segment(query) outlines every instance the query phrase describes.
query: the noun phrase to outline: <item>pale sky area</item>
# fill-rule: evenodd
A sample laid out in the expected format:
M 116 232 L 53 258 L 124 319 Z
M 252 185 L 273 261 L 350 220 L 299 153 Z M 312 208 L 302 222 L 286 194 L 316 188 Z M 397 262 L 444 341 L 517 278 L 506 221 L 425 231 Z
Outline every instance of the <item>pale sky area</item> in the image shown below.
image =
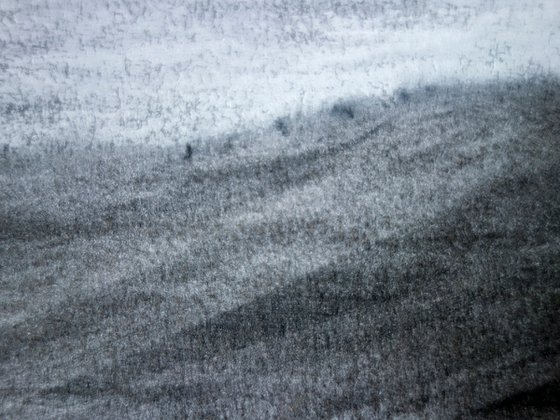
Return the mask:
M 389 96 L 398 88 L 408 88 L 437 83 L 507 80 L 543 74 L 557 74 L 560 67 L 560 2 L 556 0 L 436 1 L 374 1 L 359 5 L 343 2 L 317 1 L 240 2 L 236 0 L 195 2 L 153 1 L 3 1 L 0 5 L 0 100 L 2 129 L 0 141 L 14 146 L 50 142 L 120 142 L 166 144 L 268 126 L 277 116 L 302 111 L 306 112 L 341 98 L 369 95 Z

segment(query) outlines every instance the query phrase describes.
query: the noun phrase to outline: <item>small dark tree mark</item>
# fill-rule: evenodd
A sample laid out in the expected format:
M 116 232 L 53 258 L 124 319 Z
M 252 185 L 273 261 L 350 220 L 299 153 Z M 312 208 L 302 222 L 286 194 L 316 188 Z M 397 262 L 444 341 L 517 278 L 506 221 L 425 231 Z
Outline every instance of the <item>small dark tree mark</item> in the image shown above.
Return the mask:
M 333 106 L 331 110 L 331 115 L 345 119 L 354 119 L 355 114 L 354 113 L 354 109 L 352 105 L 353 104 L 341 102 L 334 105 Z
M 274 121 L 274 125 L 277 131 L 278 130 L 282 135 L 282 136 L 287 137 L 290 133 L 289 125 L 288 120 L 286 117 L 279 117 Z
M 191 160 L 193 151 L 192 148 L 192 147 L 188 142 L 186 145 L 185 151 L 184 160 Z
M 411 95 L 406 89 L 402 88 L 396 91 L 396 95 L 397 99 L 400 103 L 406 103 L 410 101 L 411 97 Z

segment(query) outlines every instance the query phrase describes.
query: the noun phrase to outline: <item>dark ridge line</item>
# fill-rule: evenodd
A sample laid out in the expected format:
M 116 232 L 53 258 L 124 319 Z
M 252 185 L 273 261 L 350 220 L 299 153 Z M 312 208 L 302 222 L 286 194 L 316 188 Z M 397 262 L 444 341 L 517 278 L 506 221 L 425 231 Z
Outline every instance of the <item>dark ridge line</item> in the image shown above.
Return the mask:
M 92 215 L 82 214 L 89 222 L 77 221 L 69 223 L 57 220 L 54 216 L 24 218 L 4 213 L 0 219 L 0 240 L 20 240 L 60 238 L 70 241 L 77 237 L 91 238 L 119 232 L 131 228 L 156 227 L 150 220 L 150 215 L 183 210 L 191 211 L 193 222 L 208 221 L 217 213 L 208 212 L 208 207 L 201 207 L 191 200 L 181 201 L 184 197 L 195 196 L 197 192 L 212 193 L 214 198 L 228 191 L 229 179 L 242 180 L 246 183 L 252 182 L 251 188 L 246 188 L 248 195 L 247 200 L 262 198 L 307 183 L 321 175 L 331 173 L 341 164 L 335 157 L 375 138 L 383 129 L 389 133 L 395 130 L 393 122 L 387 119 L 401 106 L 409 107 L 416 104 L 422 104 L 422 99 L 435 98 L 437 104 L 449 101 L 438 96 L 439 92 L 445 92 L 466 101 L 473 101 L 473 108 L 481 99 L 476 97 L 473 93 L 478 92 L 483 94 L 482 99 L 492 97 L 508 94 L 510 102 L 521 102 L 518 110 L 534 123 L 545 117 L 527 110 L 527 106 L 521 106 L 523 101 L 528 102 L 536 96 L 540 97 L 550 106 L 558 103 L 558 98 L 553 88 L 560 89 L 559 80 L 554 78 L 529 82 L 525 85 L 517 82 L 512 82 L 505 85 L 495 84 L 468 86 L 445 86 L 411 90 L 406 101 L 397 100 L 389 111 L 381 110 L 378 118 L 386 120 L 348 141 L 326 146 L 321 146 L 293 155 L 283 155 L 261 161 L 246 161 L 215 170 L 197 169 L 193 171 L 188 171 L 183 175 L 182 186 L 175 188 L 172 197 L 166 200 L 158 200 L 134 197 L 129 202 L 101 208 L 100 214 Z M 147 216 L 133 222 L 129 220 L 118 220 L 119 216 L 131 214 L 138 216 L 139 209 L 145 211 Z M 531 92 L 532 97 L 526 98 L 510 92 L 536 86 L 537 93 Z M 399 164 L 412 164 L 413 157 L 404 160 L 397 156 L 395 161 Z M 232 202 L 225 205 L 223 211 L 229 211 L 239 206 Z M 376 102 L 376 98 L 363 98 L 366 103 Z M 328 157 L 333 159 L 324 161 Z
M 221 313 L 209 320 L 176 333 L 168 342 L 175 344 L 180 343 L 179 347 L 172 350 L 166 349 L 165 342 L 157 349 L 132 353 L 125 364 L 117 367 L 114 375 L 137 373 L 140 365 L 142 371 L 157 372 L 163 370 L 172 362 L 205 360 L 215 355 L 239 349 L 258 342 L 277 339 L 283 337 L 290 332 L 302 330 L 329 318 L 355 312 L 359 309 L 366 311 L 397 299 L 401 300 L 415 292 L 415 288 L 404 290 L 392 291 L 381 288 L 375 290 L 375 285 L 383 285 L 383 279 L 391 275 L 387 271 L 371 270 L 363 267 L 355 268 L 332 265 L 309 274 L 294 284 L 255 299 L 235 309 Z M 437 226 L 433 235 L 427 235 L 432 241 L 442 237 L 439 246 L 443 249 L 450 245 L 446 231 L 457 232 L 470 231 L 468 220 L 464 218 L 462 205 L 458 205 L 454 216 L 442 217 L 443 222 Z M 410 272 L 423 274 L 426 278 L 433 276 L 445 277 L 449 274 L 436 265 L 428 265 L 420 259 L 414 262 Z M 338 284 L 343 284 L 348 281 L 354 286 L 340 296 L 340 290 L 329 291 L 329 287 Z M 524 280 L 508 284 L 521 294 L 526 286 Z M 474 243 L 476 233 L 469 233 L 464 244 Z M 419 237 L 411 233 L 411 247 L 417 244 Z M 368 252 L 358 251 L 362 256 L 367 255 L 376 256 L 375 251 Z M 487 297 L 490 304 L 495 297 L 490 293 Z M 495 190 L 496 185 L 489 185 L 487 191 Z M 383 333 L 380 329 L 379 334 L 391 334 L 390 328 Z M 398 247 L 402 247 L 406 240 L 400 240 Z M 191 341 L 185 342 L 185 337 L 193 337 Z M 243 335 L 243 342 L 235 342 Z M 399 275 L 408 276 L 406 270 Z M 470 202 L 478 202 L 482 200 L 471 199 Z M 147 365 L 146 360 L 150 360 L 151 365 Z M 480 196 L 486 196 L 483 191 Z M 484 208 L 484 203 L 478 203 Z
M 0 240 L 29 240 L 63 238 L 69 241 L 78 237 L 92 238 L 129 229 L 150 226 L 150 215 L 180 211 L 190 207 L 191 213 L 194 220 L 211 220 L 219 211 L 229 211 L 238 206 L 226 204 L 223 209 L 216 209 L 209 213 L 209 207 L 199 207 L 191 201 L 181 202 L 183 196 L 195 196 L 199 193 L 204 193 L 206 199 L 209 194 L 216 198 L 225 195 L 232 180 L 243 180 L 247 187 L 242 191 L 247 191 L 249 195 L 246 200 L 261 198 L 278 193 L 290 188 L 296 188 L 326 174 L 332 173 L 341 163 L 321 160 L 327 158 L 334 158 L 339 154 L 350 150 L 369 140 L 382 129 L 392 126 L 388 123 L 379 125 L 350 141 L 338 145 L 315 149 L 294 155 L 280 156 L 264 162 L 249 163 L 235 168 L 221 168 L 217 170 L 196 172 L 189 174 L 189 178 L 183 182 L 183 187 L 176 189 L 174 195 L 164 200 L 147 198 L 133 198 L 128 202 L 104 207 L 98 215 L 88 223 L 69 223 L 52 218 L 23 218 L 10 214 L 3 214 L 0 220 Z M 131 213 L 136 216 L 141 210 L 147 215 L 134 222 L 115 222 L 115 216 Z M 248 183 L 256 184 L 250 189 Z

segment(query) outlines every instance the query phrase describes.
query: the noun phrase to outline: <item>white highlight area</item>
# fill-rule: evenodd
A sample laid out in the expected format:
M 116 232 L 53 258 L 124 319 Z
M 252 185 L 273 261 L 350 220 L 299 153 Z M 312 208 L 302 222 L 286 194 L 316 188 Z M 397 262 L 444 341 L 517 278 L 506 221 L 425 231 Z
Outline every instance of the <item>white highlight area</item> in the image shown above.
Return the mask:
M 557 75 L 560 68 L 560 3 L 556 0 L 452 0 L 445 2 L 437 0 L 381 0 L 362 2 L 292 0 L 264 1 L 212 0 L 179 2 L 172 0 L 136 2 L 131 0 L 83 1 L 2 0 L 0 10 L 0 142 L 16 146 L 57 142 L 92 144 L 98 142 L 171 144 L 197 138 L 209 138 L 230 132 L 265 127 L 279 115 L 312 109 L 323 103 L 350 96 L 372 95 L 389 96 L 398 88 L 459 81 L 507 80 L 546 74 Z

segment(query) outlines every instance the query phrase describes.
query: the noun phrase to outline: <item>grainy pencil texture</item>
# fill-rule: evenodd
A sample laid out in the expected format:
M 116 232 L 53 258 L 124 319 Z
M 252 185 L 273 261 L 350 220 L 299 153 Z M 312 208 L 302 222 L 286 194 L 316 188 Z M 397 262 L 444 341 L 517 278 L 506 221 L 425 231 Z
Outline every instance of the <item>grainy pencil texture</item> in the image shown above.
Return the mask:
M 560 365 L 560 84 L 553 78 L 509 83 L 439 86 L 399 92 L 390 100 L 367 98 L 344 101 L 324 111 L 283 120 L 262 134 L 279 142 L 265 153 L 242 144 L 242 136 L 205 150 L 194 149 L 188 161 L 183 147 L 125 146 L 46 152 L 8 148 L 0 164 L 0 271 L 1 275 L 0 414 L 9 418 L 146 418 L 163 417 L 298 418 L 475 417 L 488 418 L 558 416 Z
M 211 419 L 560 418 L 560 0 L 0 0 L 0 419 Z

